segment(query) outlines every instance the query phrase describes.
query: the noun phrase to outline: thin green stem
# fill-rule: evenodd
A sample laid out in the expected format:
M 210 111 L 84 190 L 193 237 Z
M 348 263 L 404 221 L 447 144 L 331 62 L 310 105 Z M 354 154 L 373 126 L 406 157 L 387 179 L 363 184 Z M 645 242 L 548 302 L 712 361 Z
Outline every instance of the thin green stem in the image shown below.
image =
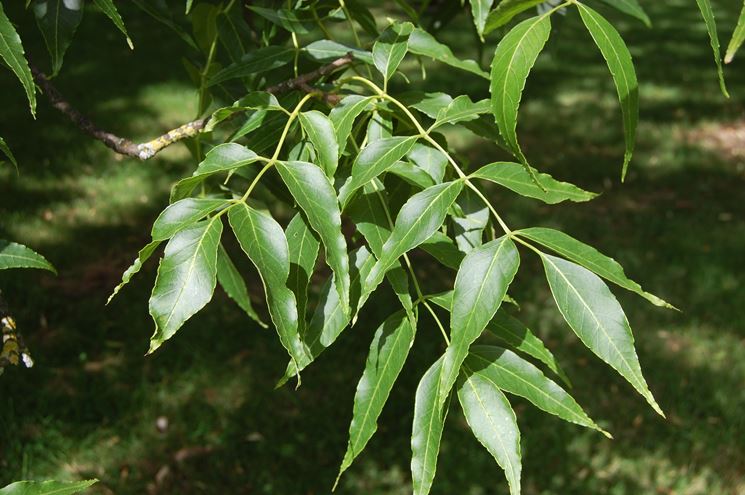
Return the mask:
M 419 133 L 420 137 L 425 140 L 444 155 L 459 177 L 464 180 L 466 185 L 475 192 L 488 208 L 506 234 L 511 235 L 511 231 L 491 203 L 475 185 L 471 182 L 469 177 L 465 174 L 451 155 L 433 138 L 429 134 L 432 128 L 425 130 L 418 120 L 403 103 L 388 94 L 374 83 L 364 78 L 356 76 L 353 76 L 347 79 L 360 82 L 372 89 L 380 98 L 387 100 L 398 107 L 411 121 Z
M 413 282 L 413 284 L 417 297 L 417 303 L 422 302 L 432 315 L 438 325 L 447 344 L 449 345 L 449 340 L 447 334 L 437 316 L 428 304 L 419 284 L 411 262 L 406 252 L 403 256 L 407 270 Z M 394 229 L 394 222 L 387 204 L 382 197 L 382 192 L 374 180 L 370 182 L 375 191 L 386 217 L 390 229 Z
M 273 166 L 277 163 L 280 152 L 287 137 L 292 124 L 299 114 L 303 106 L 308 100 L 316 95 L 316 93 L 308 93 L 300 100 L 289 116 L 274 152 L 272 156 L 256 177 L 252 182 L 246 192 L 240 200 L 240 202 L 245 202 L 248 198 L 262 176 Z
M 450 345 L 450 341 L 447 335 L 447 333 L 439 318 L 429 303 L 425 300 L 423 300 L 422 303 L 428 310 L 438 326 L 445 341 L 448 346 Z

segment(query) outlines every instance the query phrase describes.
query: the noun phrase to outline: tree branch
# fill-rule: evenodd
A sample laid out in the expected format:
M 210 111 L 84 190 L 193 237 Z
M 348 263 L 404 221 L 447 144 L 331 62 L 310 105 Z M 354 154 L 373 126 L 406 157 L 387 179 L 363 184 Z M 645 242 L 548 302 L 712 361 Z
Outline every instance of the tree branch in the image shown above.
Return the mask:
M 46 95 L 51 105 L 56 109 L 67 116 L 74 124 L 84 132 L 113 150 L 120 154 L 144 160 L 151 158 L 167 147 L 183 139 L 195 136 L 203 130 L 209 120 L 209 117 L 192 121 L 175 128 L 152 140 L 139 144 L 104 130 L 99 127 L 69 103 L 56 88 L 50 80 L 36 66 L 30 65 L 35 80 Z M 332 105 L 338 102 L 337 96 L 320 92 L 308 84 L 312 81 L 324 77 L 353 62 L 351 52 L 311 72 L 266 88 L 265 91 L 274 94 L 284 93 L 298 89 L 308 92 L 319 92 L 324 100 Z

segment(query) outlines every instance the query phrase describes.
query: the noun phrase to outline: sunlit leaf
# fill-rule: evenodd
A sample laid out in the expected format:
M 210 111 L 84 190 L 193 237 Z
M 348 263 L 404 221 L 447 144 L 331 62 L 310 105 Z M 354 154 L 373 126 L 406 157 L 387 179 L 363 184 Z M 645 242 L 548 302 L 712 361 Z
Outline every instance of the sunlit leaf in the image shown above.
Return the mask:
M 619 303 L 601 279 L 590 271 L 574 263 L 546 254 L 541 254 L 548 281 L 556 303 L 563 317 L 585 345 L 600 358 L 612 367 L 631 383 L 634 387 L 660 415 L 664 415 L 651 393 L 643 376 L 634 345 L 634 340 L 629 323 Z
M 90 480 L 69 482 L 51 481 L 20 481 L 12 483 L 0 489 L 0 495 L 70 495 L 81 492 L 96 483 L 99 480 Z
M 303 112 L 299 114 L 299 120 L 308 137 L 316 150 L 319 164 L 328 177 L 332 178 L 337 168 L 339 157 L 339 148 L 336 138 L 334 126 L 330 119 L 325 115 L 318 111 Z
M 149 303 L 149 311 L 157 327 L 151 339 L 149 353 L 153 352 L 176 333 L 186 321 L 200 310 L 211 300 L 216 284 L 216 274 L 217 252 L 223 226 L 218 215 L 180 231 L 171 238 L 166 247 L 158 269 L 158 273 Z
M 736 53 L 745 40 L 745 1 L 737 23 L 737 24 L 727 49 L 724 61 L 728 64 L 731 63 Z
M 470 345 L 479 337 L 499 308 L 519 266 L 519 254 L 510 237 L 504 236 L 472 250 L 463 260 L 456 276 L 451 314 L 450 342 L 444 356 L 439 400 L 442 404 L 456 381 L 462 364 L 468 354 Z
M 115 288 L 107 300 L 108 305 L 112 300 L 126 284 L 128 284 L 132 277 L 138 273 L 146 261 L 150 258 L 162 241 L 152 241 L 141 249 L 138 254 L 138 256 L 134 261 L 131 266 L 126 269 L 122 276 L 122 280 Z
M 10 148 L 2 137 L 0 137 L 0 150 L 11 162 L 15 167 L 17 171 L 18 165 L 17 161 Z
M 331 40 L 324 39 L 313 42 L 304 47 L 302 50 L 315 60 L 323 62 L 329 62 L 342 57 L 348 54 L 352 54 L 355 59 L 371 65 L 373 64 L 373 58 L 371 52 L 352 47 Z
M 494 1 L 495 0 L 469 0 L 474 24 L 478 33 L 482 40 L 483 40 L 484 29 L 486 21 Z
M 456 98 L 447 106 L 439 111 L 436 117 L 436 121 L 432 128 L 433 129 L 446 124 L 453 124 L 473 120 L 482 114 L 489 113 L 491 109 L 489 100 L 482 100 L 475 103 L 466 95 L 461 95 Z
M 154 241 L 162 241 L 170 238 L 178 232 L 192 225 L 220 207 L 229 204 L 223 199 L 197 198 L 185 198 L 170 205 L 164 210 L 161 213 L 155 221 L 152 228 L 151 234 Z
M 431 34 L 424 30 L 419 28 L 414 28 L 409 37 L 408 44 L 409 51 L 414 54 L 424 56 L 445 64 L 488 79 L 489 75 L 483 71 L 477 62 L 473 60 L 462 60 L 456 57 L 448 46 L 437 41 Z
M 729 94 L 726 86 L 722 64 L 719 39 L 713 11 L 711 5 L 710 0 L 696 0 L 698 6 L 704 20 L 708 33 L 715 63 L 716 63 L 717 71 L 721 90 L 725 97 L 729 98 Z
M 4 269 L 19 268 L 31 268 L 48 270 L 56 273 L 55 268 L 41 255 L 26 246 L 13 242 L 0 239 L 0 270 Z
M 123 21 L 113 1 L 114 0 L 93 0 L 98 7 L 114 24 L 125 37 L 130 49 L 134 49 L 133 43 L 129 36 Z
M 622 180 L 624 179 L 635 145 L 636 128 L 638 123 L 638 84 L 632 59 L 624 41 L 612 25 L 604 18 L 595 11 L 579 2 L 578 7 L 583 21 L 606 61 L 615 84 L 622 111 L 624 134 L 626 143 L 622 173 Z
M 430 491 L 435 475 L 441 439 L 448 408 L 448 404 L 441 405 L 438 400 L 440 380 L 443 359 L 441 356 L 427 371 L 422 377 L 417 388 L 415 397 L 411 443 L 412 454 L 411 469 L 414 495 L 426 495 Z
M 343 207 L 347 204 L 353 193 L 368 182 L 384 172 L 410 151 L 417 140 L 416 136 L 405 137 L 400 136 L 381 139 L 372 142 L 361 151 L 352 166 L 352 171 L 349 179 L 339 191 L 339 200 Z
M 625 289 L 636 293 L 657 306 L 672 308 L 670 304 L 656 296 L 644 291 L 639 284 L 631 280 L 625 275 L 623 267 L 613 259 L 603 254 L 591 246 L 581 242 L 562 232 L 553 229 L 536 227 L 519 230 L 517 234 L 538 243 L 556 252 L 562 256 L 590 270 L 605 279 Z
M 356 388 L 352 420 L 350 425 L 348 446 L 339 471 L 339 477 L 353 462 L 377 430 L 377 421 L 393 386 L 407 358 L 414 339 L 416 329 L 403 310 L 390 315 L 376 331 L 371 343 L 364 371 Z
M 597 194 L 583 190 L 572 184 L 555 180 L 550 175 L 533 170 L 533 176 L 522 164 L 507 162 L 496 162 L 484 166 L 469 176 L 490 181 L 509 189 L 521 195 L 537 199 L 549 204 L 555 204 L 567 200 L 577 202 L 589 201 L 597 196 Z
M 581 407 L 569 394 L 558 385 L 549 379 L 536 367 L 509 350 L 494 346 L 477 345 L 472 347 L 470 353 L 465 362 L 466 368 L 477 372 L 484 378 L 490 381 L 501 390 L 524 398 L 543 411 L 556 416 L 566 421 L 603 432 L 587 415 Z
M 277 168 L 285 184 L 296 201 L 305 214 L 312 228 L 318 233 L 325 250 L 326 262 L 335 274 L 335 282 L 345 314 L 350 311 L 349 298 L 350 287 L 349 266 L 346 241 L 341 230 L 341 217 L 336 194 L 328 178 L 319 167 L 311 163 L 295 161 L 277 163 Z
M 5 13 L 2 4 L 0 4 L 0 56 L 17 77 L 23 86 L 29 103 L 32 115 L 35 116 L 36 104 L 35 83 L 27 61 L 21 39 L 12 23 Z M 0 149 L 15 162 L 7 147 L 2 139 L 0 139 Z
M 545 15 L 526 20 L 514 27 L 500 42 L 496 49 L 491 68 L 491 82 L 490 86 L 492 110 L 501 134 L 510 150 L 523 164 L 528 164 L 517 139 L 516 129 L 520 102 L 527 78 L 537 58 L 549 37 L 551 30 L 551 23 L 550 16 Z
M 501 0 L 495 9 L 490 12 L 485 22 L 483 33 L 487 34 L 496 29 L 510 22 L 515 16 L 544 2 L 546 0 Z
M 244 146 L 233 143 L 227 143 L 216 146 L 209 151 L 192 176 L 181 180 L 172 187 L 170 200 L 173 204 L 191 194 L 195 187 L 203 182 L 208 178 L 220 172 L 230 172 L 255 162 L 259 159 L 258 155 Z
M 374 64 L 383 76 L 385 82 L 387 82 L 395 72 L 406 54 L 408 47 L 408 40 L 413 28 L 412 23 L 404 22 L 406 23 L 394 24 L 388 27 L 374 44 L 372 51 Z
M 402 255 L 428 239 L 440 226 L 443 222 L 448 210 L 462 189 L 463 185 L 462 181 L 454 181 L 433 186 L 412 196 L 401 209 L 396 219 L 392 233 L 383 246 L 381 255 L 378 261 L 371 271 L 364 283 L 361 301 L 364 302 L 372 291 L 378 286 L 383 279 L 384 275 Z
M 280 341 L 294 361 L 306 360 L 307 351 L 299 336 L 297 304 L 294 294 L 287 286 L 290 269 L 289 247 L 284 233 L 281 227 L 269 214 L 255 209 L 241 202 L 229 210 L 228 216 L 231 227 L 243 250 L 259 271 L 266 294 L 270 316 L 279 336 Z
M 477 439 L 489 452 L 504 471 L 508 481 L 511 495 L 519 495 L 521 491 L 521 469 L 520 434 L 515 415 L 506 397 L 482 370 L 474 370 L 466 366 L 464 370 L 464 378 L 458 389 L 458 398 L 469 426 Z

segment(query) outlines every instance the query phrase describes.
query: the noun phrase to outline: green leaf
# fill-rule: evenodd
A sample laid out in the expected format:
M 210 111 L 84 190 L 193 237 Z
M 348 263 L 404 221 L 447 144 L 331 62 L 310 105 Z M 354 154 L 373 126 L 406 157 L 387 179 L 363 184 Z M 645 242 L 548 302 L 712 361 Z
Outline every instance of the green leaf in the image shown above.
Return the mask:
M 499 347 L 478 345 L 473 347 L 465 363 L 466 368 L 477 372 L 484 378 L 490 381 L 501 390 L 525 398 L 538 408 L 548 413 L 556 416 L 566 421 L 599 431 L 608 435 L 591 420 L 577 402 L 561 387 L 546 377 L 537 367 L 510 351 Z
M 129 283 L 132 277 L 138 273 L 142 267 L 143 264 L 150 258 L 162 241 L 152 241 L 140 250 L 137 257 L 131 266 L 126 269 L 122 276 L 122 280 L 115 288 L 107 300 L 106 304 L 108 305 L 124 286 Z
M 334 126 L 336 138 L 339 148 L 339 155 L 343 154 L 355 121 L 360 114 L 367 109 L 370 103 L 374 101 L 374 97 L 365 97 L 358 95 L 348 95 L 337 106 L 333 108 L 329 114 L 329 118 L 332 122 Z
M 519 495 L 521 491 L 520 487 L 521 469 L 520 434 L 515 415 L 506 397 L 482 370 L 472 370 L 466 367 L 464 371 L 464 378 L 458 389 L 458 398 L 468 423 L 477 440 L 485 447 L 504 471 L 508 481 L 511 495 Z
M 571 383 L 553 355 L 539 338 L 533 334 L 531 330 L 520 321 L 512 316 L 503 309 L 500 309 L 492 320 L 487 326 L 487 330 L 495 337 L 504 343 L 519 351 L 536 359 L 543 363 L 570 387 Z
M 627 278 L 621 265 L 613 259 L 601 253 L 593 247 L 581 242 L 562 232 L 553 229 L 536 227 L 517 231 L 515 234 L 538 243 L 556 252 L 562 256 L 590 270 L 601 277 L 625 289 L 640 295 L 656 306 L 674 308 L 669 303 L 654 295 L 644 291 L 639 284 Z
M 624 132 L 626 145 L 622 173 L 622 180 L 624 179 L 634 150 L 636 129 L 638 122 L 638 84 L 631 55 L 622 38 L 612 25 L 598 13 L 585 5 L 577 3 L 583 21 L 606 61 L 616 86 L 622 112 Z
M 365 238 L 375 256 L 381 256 L 384 243 L 390 237 L 392 221 L 386 209 L 389 201 L 385 194 L 384 186 L 376 179 L 366 185 L 363 192 L 350 206 L 348 213 L 358 230 Z M 400 264 L 387 271 L 386 276 L 411 320 L 415 319 L 413 311 L 413 302 L 409 293 L 408 276 Z
M 393 123 L 390 114 L 386 113 L 382 113 L 374 109 L 371 113 L 369 118 L 365 136 L 368 144 L 383 139 L 392 137 Z
M 514 27 L 500 42 L 496 49 L 491 68 L 491 82 L 490 86 L 492 109 L 498 128 L 509 149 L 523 164 L 527 164 L 527 160 L 524 155 L 517 140 L 516 129 L 520 102 L 527 78 L 537 58 L 548 39 L 551 31 L 551 23 L 550 16 L 545 15 L 526 20 Z
M 627 319 L 620 305 L 608 288 L 599 277 L 583 267 L 568 261 L 542 253 L 541 256 L 551 290 L 561 314 L 580 339 L 591 351 L 621 374 L 645 398 L 655 411 L 664 417 L 663 413 L 651 393 L 643 376 L 634 345 L 634 339 Z
M 276 25 L 290 32 L 298 34 L 308 34 L 310 31 L 310 26 L 313 21 L 312 17 L 305 12 L 298 9 L 288 10 L 290 9 L 272 9 L 249 5 L 247 8 Z
M 456 98 L 449 104 L 437 113 L 436 121 L 431 130 L 446 124 L 455 124 L 461 122 L 475 120 L 479 115 L 491 112 L 490 101 L 485 99 L 475 103 L 466 95 L 461 95 Z
M 72 482 L 48 481 L 18 481 L 6 486 L 0 490 L 0 495 L 71 495 L 82 491 L 99 481 L 97 479 Z
M 260 316 L 257 314 L 252 305 L 245 282 L 224 248 L 221 243 L 218 249 L 217 266 L 217 281 L 227 294 L 239 307 L 245 311 L 247 315 L 262 327 L 267 329 L 267 324 L 261 320 Z
M 546 1 L 544 0 L 502 0 L 495 9 L 490 12 L 486 20 L 483 32 L 487 34 L 496 29 L 510 22 L 514 17 L 523 12 Z
M 411 163 L 402 161 L 397 161 L 386 171 L 397 176 L 420 190 L 423 190 L 436 184 L 429 174 L 419 167 Z
M 416 109 L 432 119 L 436 119 L 438 113 L 454 100 L 451 96 L 442 92 L 430 92 L 410 91 L 400 95 L 399 100 L 408 106 Z
M 436 184 L 442 183 L 444 177 L 448 161 L 447 157 L 439 150 L 428 143 L 417 142 L 407 156 L 408 159 L 430 175 Z
M 251 42 L 251 31 L 243 15 L 243 5 L 236 3 L 231 9 L 223 10 L 217 18 L 217 29 L 220 41 L 227 52 L 232 62 L 238 62 L 245 52 L 249 51 Z
M 456 276 L 451 314 L 450 342 L 444 356 L 439 401 L 443 403 L 456 381 L 463 362 L 468 354 L 470 345 L 479 337 L 502 303 L 508 287 L 512 281 L 519 267 L 519 254 L 510 237 L 504 236 L 487 243 L 471 251 L 463 260 Z
M 294 292 L 297 301 L 299 320 L 299 332 L 302 338 L 305 331 L 305 319 L 308 295 L 308 286 L 317 261 L 320 244 L 307 222 L 301 213 L 297 213 L 289 223 L 285 231 L 289 249 L 290 270 L 287 285 Z
M 371 37 L 375 38 L 379 36 L 379 32 L 376 24 L 375 17 L 363 3 L 357 0 L 346 0 L 345 3 L 351 19 L 357 22 Z
M 284 233 L 281 227 L 269 214 L 255 209 L 244 203 L 238 203 L 228 211 L 228 216 L 231 227 L 241 247 L 258 270 L 265 290 L 270 316 L 276 329 L 281 343 L 295 362 L 304 361 L 307 356 L 307 350 L 299 337 L 297 303 L 293 293 L 287 286 L 290 269 L 289 247 Z
M 62 66 L 64 55 L 70 44 L 76 30 L 83 17 L 83 0 L 34 0 L 33 8 L 37 23 L 44 39 L 52 60 L 52 75 L 58 74 Z
M 165 209 L 161 213 L 155 221 L 153 225 L 151 234 L 154 241 L 162 241 L 170 238 L 177 233 L 193 224 L 219 208 L 228 204 L 227 200 L 221 199 L 197 198 L 185 198 L 170 205 Z
M 188 33 L 178 24 L 174 21 L 168 6 L 165 0 L 130 0 L 142 10 L 159 22 L 169 28 L 175 33 L 186 43 L 192 48 L 197 49 L 197 46 L 192 36 Z
M 745 1 L 737 23 L 737 24 L 727 49 L 724 62 L 728 64 L 731 63 L 736 53 L 745 40 Z
M 644 23 L 648 27 L 652 26 L 650 19 L 637 0 L 600 0 L 620 11 L 638 19 Z
M 268 46 L 266 47 L 257 49 L 244 55 L 240 62 L 229 65 L 209 78 L 207 84 L 208 87 L 228 81 L 233 79 L 249 77 L 279 68 L 291 62 L 294 56 L 294 51 L 289 48 L 278 46 Z
M 409 152 L 417 141 L 418 137 L 414 136 L 405 137 L 401 136 L 396 136 L 373 141 L 360 152 L 352 166 L 351 176 L 339 191 L 339 201 L 344 209 L 355 191 L 385 171 Z
M 427 240 L 442 224 L 449 209 L 461 191 L 463 186 L 462 181 L 458 180 L 433 186 L 412 196 L 402 207 L 396 219 L 392 233 L 383 246 L 380 258 L 369 274 L 363 285 L 361 300 L 363 303 L 382 281 L 385 273 L 393 266 L 400 256 Z
M 134 49 L 132 41 L 129 36 L 123 21 L 113 1 L 114 0 L 94 0 L 95 3 L 102 12 L 109 18 L 125 37 L 128 45 L 130 49 Z
M 328 347 L 333 344 L 350 322 L 352 317 L 344 314 L 337 292 L 333 287 L 333 280 L 329 279 L 323 286 L 321 290 L 318 303 L 304 337 L 309 350 L 309 354 L 306 360 L 297 363 L 289 362 L 284 376 L 276 386 L 281 386 L 290 378 L 310 364 Z M 350 274 L 351 288 L 358 288 L 376 261 L 364 245 L 351 253 L 352 270 Z
M 237 101 L 231 106 L 221 108 L 213 112 L 205 127 L 205 132 L 210 132 L 219 124 L 232 117 L 237 113 L 241 113 L 250 110 L 254 110 L 285 111 L 273 94 L 263 91 L 252 91 Z
M 0 152 L 6 155 L 6 156 L 16 168 L 16 172 L 18 169 L 18 164 L 15 157 L 7 144 L 4 139 L 0 136 Z
M 309 139 L 316 150 L 319 164 L 329 178 L 333 177 L 338 166 L 339 154 L 339 149 L 333 124 L 327 116 L 318 111 L 314 111 L 304 112 L 299 114 L 299 120 Z
M 364 371 L 357 386 L 355 395 L 352 420 L 350 425 L 348 446 L 337 477 L 337 482 L 341 475 L 361 452 L 377 430 L 377 421 L 388 398 L 395 382 L 403 367 L 414 341 L 416 329 L 403 311 L 398 311 L 387 318 L 376 331 L 371 344 Z
M 489 212 L 488 208 L 472 190 L 468 189 L 458 198 L 456 204 L 458 207 L 458 214 L 451 215 L 454 226 L 454 232 L 455 240 L 459 249 L 465 253 L 469 253 L 473 249 L 482 245 L 483 237 L 483 232 L 488 223 L 489 217 Z
M 458 249 L 453 240 L 441 232 L 437 231 L 433 235 L 420 245 L 422 249 L 430 254 L 442 264 L 449 268 L 457 270 L 459 267 L 464 257 L 464 253 Z
M 411 468 L 414 495 L 426 495 L 430 491 L 435 475 L 442 434 L 447 413 L 447 403 L 444 408 L 438 401 L 440 380 L 443 358 L 441 356 L 427 371 L 422 377 L 417 388 L 415 398 L 411 444 L 412 451 Z
M 33 77 L 27 61 L 21 39 L 12 23 L 5 13 L 2 4 L 0 4 L 0 56 L 14 73 L 24 87 L 30 107 L 31 114 L 35 117 L 36 105 L 35 85 Z M 5 145 L 4 141 L 0 139 L 1 149 L 15 162 Z
M 149 311 L 156 325 L 156 329 L 151 339 L 149 353 L 153 352 L 176 333 L 186 321 L 200 310 L 211 300 L 216 284 L 217 251 L 223 227 L 219 215 L 180 231 L 172 237 L 166 246 L 163 257 L 160 262 L 155 283 L 149 303 Z
M 408 42 L 408 49 L 411 53 L 422 56 L 428 57 L 450 66 L 479 76 L 488 79 L 490 75 L 483 71 L 477 62 L 472 60 L 462 60 L 456 57 L 448 46 L 439 42 L 430 34 L 426 31 L 420 28 L 414 28 L 410 35 Z
M 380 72 L 383 76 L 385 83 L 389 80 L 396 70 L 406 54 L 408 47 L 408 40 L 414 26 L 408 22 L 398 24 L 395 24 L 388 27 L 374 44 L 372 51 L 374 65 Z
M 703 18 L 708 32 L 719 79 L 720 86 L 721 90 L 725 97 L 729 98 L 729 94 L 726 87 L 723 70 L 720 50 L 720 46 L 714 14 L 711 5 L 710 0 L 696 0 L 698 6 Z
M 227 143 L 216 146 L 209 151 L 192 176 L 181 180 L 174 185 L 171 194 L 170 200 L 174 203 L 182 199 L 191 194 L 195 187 L 211 176 L 221 172 L 230 172 L 255 162 L 259 159 L 258 155 L 244 146 L 233 143 Z
M 491 321 L 487 324 L 486 329 L 492 336 L 510 347 L 534 358 L 543 363 L 569 386 L 571 386 L 569 379 L 559 365 L 556 359 L 539 338 L 534 335 L 531 330 L 520 321 L 512 316 L 501 307 Z M 429 297 L 429 300 L 435 303 L 449 312 L 452 307 L 453 290 L 445 293 Z M 505 296 L 505 302 L 509 301 L 509 296 Z
M 469 176 L 469 177 L 483 179 L 496 183 L 521 195 L 540 200 L 548 204 L 556 204 L 567 200 L 575 202 L 584 202 L 595 198 L 597 194 L 583 190 L 572 184 L 555 180 L 550 175 L 533 170 L 533 176 L 522 164 L 507 162 L 496 162 L 484 166 Z
M 302 50 L 306 53 L 313 59 L 320 62 L 330 62 L 351 53 L 356 60 L 372 65 L 373 61 L 372 53 L 368 51 L 352 47 L 330 40 L 316 40 L 306 46 Z
M 43 269 L 56 273 L 55 268 L 41 255 L 21 244 L 0 239 L 0 270 L 4 269 L 19 268 L 28 268 Z
M 336 194 L 328 178 L 319 167 L 310 163 L 297 161 L 277 162 L 277 168 L 285 184 L 296 201 L 305 214 L 312 228 L 318 233 L 325 250 L 326 262 L 335 274 L 335 284 L 341 300 L 344 312 L 348 314 L 350 310 L 349 297 L 350 288 L 349 267 L 346 241 L 341 230 L 341 217 Z
M 470 0 L 471 10 L 474 24 L 481 40 L 483 41 L 484 27 L 494 1 L 495 0 Z

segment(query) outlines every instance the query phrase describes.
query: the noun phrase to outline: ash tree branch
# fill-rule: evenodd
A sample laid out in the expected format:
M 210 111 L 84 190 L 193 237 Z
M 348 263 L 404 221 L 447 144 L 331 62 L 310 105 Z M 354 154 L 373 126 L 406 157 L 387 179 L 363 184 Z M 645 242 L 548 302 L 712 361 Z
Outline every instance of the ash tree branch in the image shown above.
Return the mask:
M 186 138 L 194 137 L 205 128 L 209 118 L 198 119 L 184 124 L 161 135 L 145 143 L 137 143 L 102 129 L 79 111 L 69 102 L 62 95 L 48 78 L 36 67 L 31 64 L 31 70 L 36 82 L 45 94 L 51 105 L 66 116 L 82 131 L 105 145 L 120 154 L 144 160 L 151 158 L 167 147 Z M 274 94 L 285 93 L 294 90 L 300 90 L 312 93 L 318 93 L 326 103 L 334 104 L 338 102 L 338 96 L 321 92 L 317 89 L 310 86 L 311 82 L 331 74 L 337 70 L 352 63 L 354 57 L 349 53 L 311 72 L 266 88 L 265 91 Z

